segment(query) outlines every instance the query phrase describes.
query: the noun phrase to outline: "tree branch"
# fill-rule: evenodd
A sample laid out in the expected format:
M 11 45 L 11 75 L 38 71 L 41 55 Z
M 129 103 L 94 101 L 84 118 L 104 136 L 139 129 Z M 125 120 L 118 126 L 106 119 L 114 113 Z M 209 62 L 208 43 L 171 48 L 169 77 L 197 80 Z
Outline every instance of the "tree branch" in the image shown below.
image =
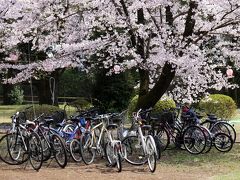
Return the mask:
M 183 35 L 184 37 L 191 36 L 193 33 L 194 28 L 195 24 L 195 20 L 192 18 L 194 15 L 195 14 L 194 9 L 198 8 L 197 7 L 197 3 L 194 1 L 190 1 L 189 7 L 190 5 L 188 12 L 187 12 L 188 14 L 186 18 L 185 29 Z

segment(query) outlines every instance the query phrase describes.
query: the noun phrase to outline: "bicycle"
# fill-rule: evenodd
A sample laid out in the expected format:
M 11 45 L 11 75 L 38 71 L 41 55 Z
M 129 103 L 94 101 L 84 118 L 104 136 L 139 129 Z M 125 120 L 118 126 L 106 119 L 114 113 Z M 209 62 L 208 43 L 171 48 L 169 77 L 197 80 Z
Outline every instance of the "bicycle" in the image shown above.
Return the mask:
M 179 109 L 172 109 L 168 110 L 165 110 L 158 118 L 154 118 L 148 117 L 149 120 L 152 126 L 151 133 L 154 135 L 159 137 L 162 150 L 166 150 L 168 148 L 171 142 L 177 147 L 181 149 L 186 149 L 189 153 L 194 154 L 198 154 L 202 153 L 205 149 L 208 140 L 206 134 L 202 128 L 198 126 L 194 123 L 194 120 L 190 115 L 186 115 L 182 114 L 181 117 L 181 122 L 178 118 L 179 114 Z M 175 111 L 177 110 L 178 112 Z
M 124 148 L 125 160 L 129 163 L 135 165 L 142 165 L 146 163 L 148 163 L 149 170 L 153 173 L 156 169 L 156 164 L 157 154 L 156 145 L 154 139 L 152 135 L 145 135 L 144 136 L 143 131 L 152 129 L 150 125 L 143 125 L 143 120 L 140 115 L 141 110 L 143 109 L 139 109 L 139 111 L 133 113 L 133 123 L 136 127 L 135 135 L 128 136 L 123 139 L 122 142 Z
M 228 122 L 224 120 L 218 120 L 218 119 L 215 115 L 211 114 L 206 114 L 208 115 L 207 119 L 203 122 L 202 121 L 201 125 L 204 126 L 209 129 L 209 131 L 213 133 L 214 134 L 219 133 L 221 132 L 226 134 L 232 137 L 233 143 L 235 143 L 236 139 L 236 132 L 233 126 Z
M 17 165 L 22 164 L 27 161 L 29 160 L 31 165 L 32 166 L 34 170 L 38 171 L 41 167 L 43 162 L 43 149 L 41 141 L 39 135 L 33 130 L 32 125 L 36 123 L 29 121 L 25 119 L 27 121 L 24 123 L 20 123 L 20 116 L 25 114 L 20 112 L 18 112 L 12 116 L 12 128 L 6 135 L 2 137 L 0 142 L 3 143 L 5 142 L 5 145 L 7 145 L 7 153 L 5 157 L 1 155 L 0 157 L 2 161 L 8 164 L 13 165 Z
M 82 151 L 82 158 L 85 164 L 90 164 L 93 162 L 96 155 L 96 152 L 101 155 L 105 154 L 103 148 L 104 140 L 104 133 L 108 134 L 107 135 L 107 140 L 108 140 L 105 145 L 105 153 L 107 159 L 109 163 L 112 167 L 116 166 L 119 173 L 122 169 L 122 163 L 121 165 L 123 154 L 122 145 L 120 140 L 115 140 L 112 135 L 111 131 L 119 127 L 115 124 L 110 124 L 108 120 L 116 114 L 104 114 L 96 117 L 93 121 L 101 121 L 98 123 L 88 131 L 85 132 L 81 139 Z M 100 132 L 96 132 L 100 129 Z
M 44 161 L 46 161 L 52 157 L 53 156 L 60 167 L 63 168 L 67 165 L 67 154 L 64 142 L 60 135 L 56 133 L 56 131 L 52 128 L 49 126 L 55 121 L 51 118 L 46 118 L 45 116 L 44 121 L 45 122 L 36 121 L 36 125 L 35 130 L 39 135 L 41 139 L 44 149 L 43 151 L 44 155 Z

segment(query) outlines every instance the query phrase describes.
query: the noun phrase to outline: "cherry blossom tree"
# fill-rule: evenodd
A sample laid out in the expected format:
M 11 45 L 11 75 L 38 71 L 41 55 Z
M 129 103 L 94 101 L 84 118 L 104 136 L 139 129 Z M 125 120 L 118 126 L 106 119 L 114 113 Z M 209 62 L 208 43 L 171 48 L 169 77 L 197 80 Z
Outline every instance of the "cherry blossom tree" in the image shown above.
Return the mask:
M 240 5 L 238 0 L 120 0 L 84 0 L 80 2 L 76 0 L 14 0 L 10 1 L 2 0 L 0 6 L 0 42 L 1 51 L 7 52 L 12 50 L 18 43 L 33 43 L 31 50 L 42 51 L 49 54 L 48 58 L 38 61 L 30 62 L 26 65 L 18 63 L 10 66 L 7 62 L 0 65 L 0 69 L 11 66 L 11 68 L 21 70 L 15 77 L 9 78 L 8 82 L 14 83 L 27 80 L 32 76 L 37 76 L 39 72 L 50 73 L 58 69 L 77 67 L 87 71 L 94 67 L 105 68 L 109 69 L 109 73 L 119 73 L 128 69 L 134 68 L 139 72 L 140 84 L 138 107 L 145 108 L 151 107 L 161 98 L 163 94 L 171 90 L 170 94 L 176 99 L 187 99 L 191 101 L 197 98 L 199 94 L 205 93 L 207 89 L 220 89 L 224 87 L 231 87 L 225 74 L 227 65 L 239 66 L 240 16 Z

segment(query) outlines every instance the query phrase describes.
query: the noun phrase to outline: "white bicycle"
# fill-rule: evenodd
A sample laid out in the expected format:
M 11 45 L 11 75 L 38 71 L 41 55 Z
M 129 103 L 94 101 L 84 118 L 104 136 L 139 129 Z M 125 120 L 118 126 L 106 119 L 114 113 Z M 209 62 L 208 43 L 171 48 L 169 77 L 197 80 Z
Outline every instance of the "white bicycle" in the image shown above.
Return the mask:
M 152 129 L 150 125 L 143 125 L 143 120 L 140 115 L 141 109 L 137 112 L 133 113 L 133 120 L 134 125 L 136 125 L 137 130 L 129 133 L 132 134 L 126 137 L 122 140 L 122 145 L 125 152 L 124 153 L 125 157 L 124 157 L 127 162 L 134 165 L 142 165 L 146 163 L 148 163 L 149 170 L 154 173 L 156 169 L 157 154 L 156 145 L 154 139 L 151 135 L 144 135 L 143 131 Z

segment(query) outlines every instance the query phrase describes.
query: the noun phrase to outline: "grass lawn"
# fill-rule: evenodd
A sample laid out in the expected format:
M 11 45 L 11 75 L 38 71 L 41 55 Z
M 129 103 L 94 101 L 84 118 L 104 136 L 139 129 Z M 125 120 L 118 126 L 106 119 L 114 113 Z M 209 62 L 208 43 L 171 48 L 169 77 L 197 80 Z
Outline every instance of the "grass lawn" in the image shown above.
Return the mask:
M 225 180 L 232 180 L 234 179 L 239 180 L 240 178 L 239 166 L 240 158 L 240 144 L 235 144 L 233 148 L 230 152 L 226 153 L 222 153 L 217 151 L 213 146 L 212 150 L 209 153 L 205 154 L 196 155 L 192 155 L 185 151 L 177 150 L 168 150 L 162 153 L 161 163 L 157 166 L 164 166 L 168 170 L 170 166 L 175 172 L 181 173 L 179 174 L 189 172 L 189 177 L 185 179 L 193 179 L 190 177 L 199 177 L 199 179 Z
M 0 108 L 0 123 L 7 122 L 11 122 L 11 118 L 10 117 L 22 106 L 20 105 L 1 105 Z

